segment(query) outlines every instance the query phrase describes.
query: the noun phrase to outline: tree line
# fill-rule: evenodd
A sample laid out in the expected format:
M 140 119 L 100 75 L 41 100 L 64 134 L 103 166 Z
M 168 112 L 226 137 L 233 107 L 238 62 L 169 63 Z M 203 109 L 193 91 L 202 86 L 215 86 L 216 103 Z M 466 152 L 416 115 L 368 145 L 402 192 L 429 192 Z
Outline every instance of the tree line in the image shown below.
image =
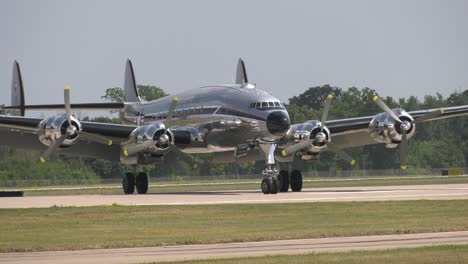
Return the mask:
M 4 147 L 0 148 L 0 181 L 4 180 L 50 178 L 76 179 L 117 178 L 122 176 L 126 171 L 126 167 L 121 164 L 99 159 L 73 158 L 62 157 L 52 162 L 41 164 L 36 161 L 40 153 L 29 152 Z M 418 124 L 415 136 L 409 140 L 408 166 L 415 168 L 465 167 L 468 163 L 468 117 L 457 117 L 448 119 Z M 334 98 L 329 115 L 329 120 L 372 115 L 382 112 L 373 102 L 372 97 L 379 94 L 374 90 L 369 88 L 359 88 L 353 87 L 346 89 L 326 85 L 322 86 L 311 87 L 301 94 L 290 98 L 286 106 L 293 124 L 315 119 L 320 120 L 324 101 L 327 95 L 333 94 Z M 179 155 L 173 154 L 167 158 L 172 161 L 159 164 L 142 166 L 144 170 L 153 177 L 192 176 L 246 174 L 259 174 L 264 167 L 264 161 L 223 164 L 213 164 L 211 160 L 214 154 L 192 155 Z M 390 169 L 399 167 L 399 149 L 386 149 L 384 143 L 360 147 L 350 148 L 345 151 L 357 160 L 356 169 Z M 425 96 L 421 99 L 413 96 L 405 98 L 380 97 L 392 108 L 402 108 L 408 111 L 427 109 L 468 104 L 468 90 L 454 92 L 447 97 L 438 94 Z M 294 167 L 305 171 L 314 170 L 344 170 L 351 169 L 350 165 L 344 162 L 331 152 L 323 152 L 318 160 L 309 162 L 294 160 Z M 168 95 L 164 90 L 159 87 L 148 85 L 137 85 L 141 96 L 146 102 Z M 123 89 L 116 87 L 107 89 L 102 98 L 110 101 L 119 102 L 123 101 Z M 83 118 L 87 121 L 118 123 L 120 119 L 107 117 Z

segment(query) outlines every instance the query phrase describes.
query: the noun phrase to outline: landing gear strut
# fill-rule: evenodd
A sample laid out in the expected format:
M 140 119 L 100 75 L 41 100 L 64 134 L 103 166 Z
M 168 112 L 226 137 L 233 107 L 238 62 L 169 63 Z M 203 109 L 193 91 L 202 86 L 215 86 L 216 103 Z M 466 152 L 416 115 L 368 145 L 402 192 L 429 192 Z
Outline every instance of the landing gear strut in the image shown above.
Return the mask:
M 138 194 L 146 194 L 148 190 L 148 178 L 146 173 L 144 172 L 137 172 L 136 166 L 134 166 L 133 169 L 133 173 L 131 172 L 127 172 L 124 177 L 122 183 L 122 187 L 125 194 L 133 194 L 136 186 L 136 189 Z M 135 178 L 135 174 L 137 174 L 136 176 Z
M 277 176 L 278 172 L 274 167 L 275 161 L 274 157 L 274 153 L 276 146 L 275 144 L 259 144 L 265 155 L 267 163 L 265 168 L 262 173 L 263 177 L 261 184 L 261 189 L 264 194 L 277 194 L 280 188 L 280 181 Z

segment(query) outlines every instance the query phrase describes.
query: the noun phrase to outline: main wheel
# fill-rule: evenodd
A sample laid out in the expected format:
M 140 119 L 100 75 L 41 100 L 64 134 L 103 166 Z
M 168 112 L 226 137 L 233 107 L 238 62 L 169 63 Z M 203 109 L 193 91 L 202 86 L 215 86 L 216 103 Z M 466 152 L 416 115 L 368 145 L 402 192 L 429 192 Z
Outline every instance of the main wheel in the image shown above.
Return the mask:
M 261 189 L 264 194 L 270 194 L 272 192 L 273 186 L 273 182 L 271 178 L 264 178 L 261 183 Z
M 271 194 L 277 194 L 280 188 L 280 181 L 276 178 L 271 177 L 273 178 L 271 178 L 272 182 L 272 187 Z
M 133 173 L 128 173 L 130 172 L 126 173 L 123 179 L 122 185 L 124 193 L 127 194 L 133 194 L 135 189 L 135 177 Z
M 148 178 L 145 172 L 139 172 L 136 178 L 136 185 L 137 193 L 140 194 L 146 194 L 148 190 Z
M 288 171 L 282 170 L 279 173 L 278 178 L 279 176 L 280 185 L 279 192 L 288 192 L 290 181 Z
M 291 190 L 294 192 L 299 192 L 302 190 L 303 182 L 303 178 L 301 172 L 298 170 L 293 170 L 291 174 L 290 184 L 291 186 Z

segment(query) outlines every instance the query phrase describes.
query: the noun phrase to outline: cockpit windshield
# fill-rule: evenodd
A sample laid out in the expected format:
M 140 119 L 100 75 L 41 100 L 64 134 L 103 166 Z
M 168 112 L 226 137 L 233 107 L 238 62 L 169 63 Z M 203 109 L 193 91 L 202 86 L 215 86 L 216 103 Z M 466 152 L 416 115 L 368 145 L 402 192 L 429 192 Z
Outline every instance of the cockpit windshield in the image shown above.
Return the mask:
M 284 105 L 280 102 L 276 101 L 271 101 L 269 102 L 254 102 L 250 103 L 249 108 L 255 108 L 261 110 L 280 109 L 285 109 Z

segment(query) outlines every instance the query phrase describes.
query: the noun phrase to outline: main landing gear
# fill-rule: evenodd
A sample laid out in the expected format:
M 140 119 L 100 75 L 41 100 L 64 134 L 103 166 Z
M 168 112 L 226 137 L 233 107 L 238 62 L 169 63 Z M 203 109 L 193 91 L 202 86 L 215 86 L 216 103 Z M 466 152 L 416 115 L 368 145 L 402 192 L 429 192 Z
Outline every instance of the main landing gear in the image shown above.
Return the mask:
M 264 194 L 276 194 L 279 192 L 288 192 L 290 186 L 293 192 L 299 192 L 302 190 L 303 182 L 303 178 L 301 172 L 298 170 L 293 170 L 290 162 L 280 163 L 287 166 L 279 172 L 274 168 L 275 161 L 274 154 L 276 146 L 277 145 L 265 143 L 259 145 L 265 155 L 266 161 L 266 168 L 262 171 L 263 179 L 261 185 L 261 189 Z
M 122 183 L 122 187 L 125 194 L 133 194 L 136 188 L 138 194 L 146 194 L 148 190 L 148 178 L 146 173 L 144 172 L 136 172 L 136 167 L 135 169 L 134 167 L 133 172 L 127 172 L 124 177 Z
M 301 172 L 298 170 L 293 170 L 290 172 L 287 170 L 282 170 L 279 172 L 280 188 L 279 192 L 288 192 L 290 186 L 293 192 L 299 192 L 302 190 L 303 184 L 303 178 Z

